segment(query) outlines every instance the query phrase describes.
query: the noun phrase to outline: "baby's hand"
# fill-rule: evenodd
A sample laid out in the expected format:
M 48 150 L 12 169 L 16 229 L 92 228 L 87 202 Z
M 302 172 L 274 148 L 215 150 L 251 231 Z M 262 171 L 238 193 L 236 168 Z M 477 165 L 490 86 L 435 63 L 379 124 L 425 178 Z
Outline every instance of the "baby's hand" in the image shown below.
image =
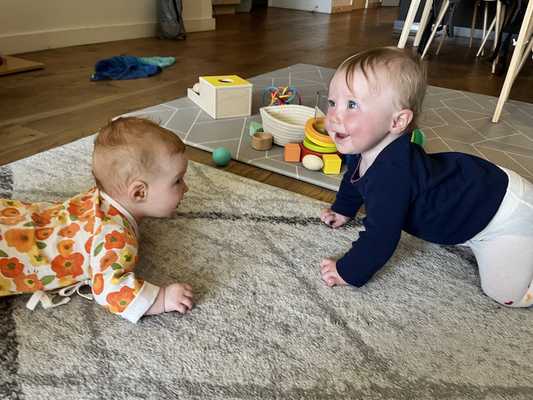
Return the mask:
M 320 271 L 322 279 L 328 287 L 332 287 L 338 285 L 345 286 L 349 284 L 343 280 L 340 276 L 337 271 L 336 262 L 331 259 L 324 259 L 320 264 Z
M 333 211 L 329 208 L 322 210 L 320 217 L 321 221 L 323 222 L 327 225 L 333 228 L 337 228 L 345 224 L 350 218 L 346 216 L 337 213 Z
M 185 284 L 176 283 L 170 285 L 165 288 L 163 308 L 165 313 L 166 312 L 176 311 L 183 314 L 191 310 L 193 306 L 193 294 L 191 285 Z

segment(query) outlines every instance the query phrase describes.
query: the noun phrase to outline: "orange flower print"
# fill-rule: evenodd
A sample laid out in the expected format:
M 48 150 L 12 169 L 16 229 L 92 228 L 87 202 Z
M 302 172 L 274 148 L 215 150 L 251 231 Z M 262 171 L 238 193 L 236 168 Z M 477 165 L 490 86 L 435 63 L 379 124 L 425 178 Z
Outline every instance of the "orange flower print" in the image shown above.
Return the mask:
M 112 292 L 107 295 L 106 299 L 110 306 L 110 310 L 115 313 L 122 313 L 133 300 L 135 298 L 134 291 L 132 288 L 125 286 L 120 289 L 120 292 Z
M 92 289 L 94 293 L 94 294 L 98 295 L 102 293 L 104 286 L 104 279 L 102 274 L 98 273 L 93 278 L 93 284 Z
M 86 219 L 87 223 L 84 225 L 83 229 L 87 232 L 91 233 L 94 229 L 95 220 L 94 216 L 91 216 Z
M 101 271 L 104 271 L 115 262 L 118 258 L 117 254 L 113 251 L 109 251 L 101 258 L 100 263 L 100 267 Z
M 10 258 L 4 258 L 0 259 L 0 271 L 4 277 L 14 278 L 22 274 L 24 267 L 22 263 L 15 257 Z
M 35 237 L 39 240 L 46 240 L 53 232 L 53 228 L 38 228 L 36 229 L 35 230 Z
M 75 242 L 74 241 L 69 239 L 66 239 L 59 242 L 58 241 L 57 247 L 58 251 L 62 256 L 66 257 L 72 253 Z
M 32 249 L 32 252 L 28 253 L 29 260 L 32 265 L 35 266 L 40 266 L 49 265 L 49 259 L 44 254 L 39 251 L 33 251 Z
M 14 247 L 20 252 L 25 253 L 31 250 L 35 243 L 35 235 L 33 229 L 11 229 L 5 232 L 5 239 L 9 247 Z
M 0 224 L 9 225 L 15 225 L 20 222 L 24 219 L 24 217 L 17 208 L 11 207 L 7 207 L 0 211 Z
M 78 218 L 80 218 L 87 213 L 91 211 L 93 207 L 92 196 L 87 195 L 80 198 L 74 199 L 70 201 L 67 209 L 70 214 Z
M 98 208 L 95 211 L 95 217 L 96 217 L 100 219 L 102 219 L 105 215 L 102 209 Z
M 127 243 L 135 247 L 138 247 L 138 244 L 137 239 L 135 235 L 131 230 L 127 229 L 128 230 L 125 230 L 126 243 Z
M 14 278 L 17 291 L 22 292 L 34 292 L 43 289 L 43 286 L 36 274 L 32 274 L 28 275 L 21 275 L 15 278 Z
M 120 263 L 123 267 L 126 273 L 127 272 L 132 271 L 134 264 L 135 260 L 136 262 L 135 256 L 132 252 L 130 248 L 124 248 L 119 252 Z
M 135 295 L 137 295 L 141 289 L 144 284 L 144 280 L 142 278 L 139 278 L 135 279 L 134 287 L 134 291 Z
M 107 213 L 110 217 L 111 216 L 121 215 L 119 211 L 112 205 L 110 205 L 108 210 Z
M 9 218 L 16 217 L 22 214 L 16 209 L 18 208 L 10 207 L 6 207 L 8 208 L 4 208 L 0 213 L 0 216 Z
M 41 213 L 32 213 L 32 217 L 31 217 L 36 226 L 45 226 L 51 223 L 51 214 L 49 211 L 45 211 Z
M 75 236 L 76 234 L 80 229 L 79 225 L 75 223 L 73 223 L 61 229 L 58 233 L 58 235 L 71 238 Z
M 91 250 L 93 238 L 92 236 L 86 241 L 85 246 L 85 248 L 86 252 L 90 254 L 91 252 Z
M 84 259 L 83 255 L 80 253 L 74 253 L 68 256 L 59 255 L 55 257 L 52 261 L 51 265 L 52 269 L 56 274 L 58 278 L 62 278 L 66 276 L 71 275 L 75 277 L 84 273 L 82 267 Z
M 108 250 L 115 248 L 120 249 L 124 247 L 125 245 L 125 235 L 117 231 L 113 231 L 110 233 L 105 235 L 105 248 Z
M 68 222 L 68 218 L 69 214 L 65 211 L 61 211 L 57 216 L 57 221 L 58 225 L 62 226 L 67 224 Z

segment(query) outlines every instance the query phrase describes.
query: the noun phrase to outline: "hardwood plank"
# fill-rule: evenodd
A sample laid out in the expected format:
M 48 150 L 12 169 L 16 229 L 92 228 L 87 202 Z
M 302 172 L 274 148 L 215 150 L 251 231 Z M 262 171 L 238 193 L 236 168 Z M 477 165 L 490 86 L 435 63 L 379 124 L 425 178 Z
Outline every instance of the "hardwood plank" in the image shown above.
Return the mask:
M 11 56 L 2 56 L 2 63 L 0 66 L 0 76 L 22 72 L 27 71 L 35 70 L 44 68 L 44 64 Z

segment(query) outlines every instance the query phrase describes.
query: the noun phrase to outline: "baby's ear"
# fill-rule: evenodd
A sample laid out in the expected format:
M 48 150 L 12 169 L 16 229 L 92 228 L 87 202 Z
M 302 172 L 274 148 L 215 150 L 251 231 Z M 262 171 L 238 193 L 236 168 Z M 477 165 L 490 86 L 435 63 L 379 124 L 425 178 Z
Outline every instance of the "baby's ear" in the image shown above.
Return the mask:
M 404 109 L 397 112 L 393 115 L 393 118 L 390 131 L 391 133 L 400 134 L 406 130 L 413 119 L 413 111 L 409 109 Z
M 147 199 L 148 193 L 148 185 L 143 181 L 139 180 L 135 180 L 129 185 L 128 190 L 128 196 L 131 202 L 138 203 L 143 202 Z

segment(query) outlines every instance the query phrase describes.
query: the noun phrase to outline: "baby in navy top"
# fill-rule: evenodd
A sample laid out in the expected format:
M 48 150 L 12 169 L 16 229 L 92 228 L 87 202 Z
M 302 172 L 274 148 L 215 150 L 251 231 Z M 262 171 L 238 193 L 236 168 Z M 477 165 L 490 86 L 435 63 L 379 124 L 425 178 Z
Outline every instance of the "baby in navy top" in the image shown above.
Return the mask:
M 327 258 L 320 263 L 321 277 L 328 286 L 343 285 L 363 286 L 392 256 L 404 231 L 422 239 L 439 244 L 464 244 L 471 247 L 478 263 L 482 289 L 490 297 L 502 304 L 515 307 L 527 307 L 533 304 L 533 219 L 533 185 L 512 171 L 506 170 L 475 156 L 454 152 L 427 154 L 421 146 L 411 142 L 411 126 L 420 109 L 426 89 L 425 72 L 418 58 L 396 48 L 376 48 L 354 55 L 340 65 L 330 83 L 326 127 L 339 152 L 348 155 L 347 168 L 333 206 L 321 212 L 321 220 L 333 228 L 338 228 L 354 217 L 363 203 L 366 210 L 365 227 L 348 252 L 337 261 Z

